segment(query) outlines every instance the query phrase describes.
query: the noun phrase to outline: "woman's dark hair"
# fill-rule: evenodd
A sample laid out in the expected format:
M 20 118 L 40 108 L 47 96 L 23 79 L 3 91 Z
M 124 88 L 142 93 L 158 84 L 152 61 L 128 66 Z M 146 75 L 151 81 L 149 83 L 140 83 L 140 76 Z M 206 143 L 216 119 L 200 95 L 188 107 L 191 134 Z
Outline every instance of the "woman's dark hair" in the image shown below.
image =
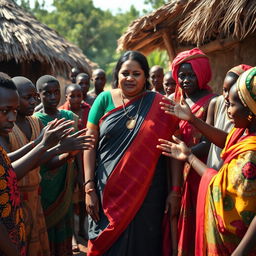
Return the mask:
M 144 55 L 137 51 L 127 51 L 121 56 L 117 63 L 113 73 L 113 82 L 112 86 L 113 88 L 117 88 L 118 86 L 118 74 L 121 68 L 122 64 L 128 60 L 133 60 L 139 63 L 141 67 L 141 68 L 144 72 L 146 80 L 146 89 L 148 89 L 150 88 L 150 84 L 148 80 L 149 76 L 149 66 L 146 58 Z

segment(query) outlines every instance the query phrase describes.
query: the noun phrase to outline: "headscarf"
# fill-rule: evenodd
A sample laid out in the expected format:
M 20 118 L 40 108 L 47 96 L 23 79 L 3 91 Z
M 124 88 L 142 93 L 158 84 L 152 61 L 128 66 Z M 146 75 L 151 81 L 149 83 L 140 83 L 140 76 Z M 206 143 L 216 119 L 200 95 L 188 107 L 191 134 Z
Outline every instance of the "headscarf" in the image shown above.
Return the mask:
M 248 107 L 252 112 L 255 116 L 256 114 L 256 67 L 254 67 L 244 72 L 238 79 L 236 84 L 239 97 L 242 102 L 244 106 Z
M 230 69 L 227 73 L 227 74 L 229 73 L 233 73 L 239 76 L 246 71 L 251 68 L 253 67 L 245 64 L 241 64 L 239 65 L 234 67 Z
M 178 81 L 178 72 L 181 64 L 183 63 L 187 63 L 191 64 L 193 70 L 196 75 L 198 81 L 198 85 L 200 89 L 202 89 L 211 90 L 210 85 L 209 87 L 208 83 L 211 79 L 211 69 L 208 57 L 199 49 L 198 48 L 194 48 L 194 49 L 181 52 L 175 58 L 172 63 L 172 71 L 173 77 L 176 82 L 177 86 L 175 92 L 175 99 L 179 99 L 181 94 L 180 85 Z

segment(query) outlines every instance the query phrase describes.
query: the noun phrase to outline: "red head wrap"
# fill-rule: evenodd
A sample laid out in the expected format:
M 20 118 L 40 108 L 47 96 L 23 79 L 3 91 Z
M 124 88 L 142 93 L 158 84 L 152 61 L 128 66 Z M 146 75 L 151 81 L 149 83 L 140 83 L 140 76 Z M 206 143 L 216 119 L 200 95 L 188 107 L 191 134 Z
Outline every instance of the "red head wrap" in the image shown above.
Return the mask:
M 198 81 L 198 85 L 200 89 L 202 89 L 211 90 L 211 89 L 208 85 L 208 83 L 211 79 L 211 69 L 208 57 L 199 49 L 195 48 L 191 50 L 184 51 L 178 54 L 172 63 L 172 73 L 177 85 L 175 92 L 175 99 L 179 99 L 181 94 L 179 82 L 178 84 L 178 74 L 179 68 L 182 63 L 187 63 L 191 64 L 193 70 L 196 75 Z

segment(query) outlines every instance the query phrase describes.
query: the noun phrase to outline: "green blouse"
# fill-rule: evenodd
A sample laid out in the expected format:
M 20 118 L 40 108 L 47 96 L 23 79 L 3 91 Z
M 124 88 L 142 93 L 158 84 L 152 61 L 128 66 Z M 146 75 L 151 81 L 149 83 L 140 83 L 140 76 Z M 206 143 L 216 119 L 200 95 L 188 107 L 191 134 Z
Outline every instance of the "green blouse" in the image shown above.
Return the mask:
M 89 113 L 88 119 L 88 123 L 89 122 L 95 125 L 98 125 L 101 118 L 103 116 L 108 112 L 114 109 L 115 107 L 114 103 L 113 102 L 112 96 L 110 91 L 105 91 L 101 93 L 100 93 L 94 102 Z

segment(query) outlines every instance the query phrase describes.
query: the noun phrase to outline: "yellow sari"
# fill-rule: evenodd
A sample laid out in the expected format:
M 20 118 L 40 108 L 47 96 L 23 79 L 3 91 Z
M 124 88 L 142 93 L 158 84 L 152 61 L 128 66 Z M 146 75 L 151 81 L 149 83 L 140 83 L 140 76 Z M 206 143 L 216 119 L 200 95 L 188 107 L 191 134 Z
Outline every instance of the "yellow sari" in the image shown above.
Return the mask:
M 205 238 L 204 251 L 203 255 L 213 256 L 217 255 L 228 256 L 233 252 L 240 242 L 247 230 L 252 220 L 256 214 L 256 135 L 249 135 L 243 136 L 245 129 L 238 129 L 234 128 L 227 137 L 226 145 L 222 152 L 222 158 L 225 160 L 223 166 L 215 176 L 211 179 L 206 196 L 205 205 L 205 220 L 204 224 Z M 251 255 L 256 255 L 254 251 Z

